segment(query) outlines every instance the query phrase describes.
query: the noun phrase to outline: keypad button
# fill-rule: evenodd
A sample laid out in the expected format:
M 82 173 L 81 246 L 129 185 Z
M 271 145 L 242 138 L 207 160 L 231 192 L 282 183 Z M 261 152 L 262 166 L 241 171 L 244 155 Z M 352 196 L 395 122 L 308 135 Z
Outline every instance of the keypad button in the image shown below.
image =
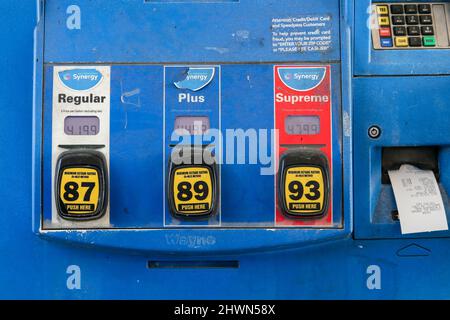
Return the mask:
M 414 47 L 418 47 L 422 46 L 422 42 L 421 37 L 410 37 L 408 38 L 409 46 Z
M 392 14 L 402 14 L 404 13 L 403 6 L 404 5 L 391 5 L 390 8 Z
M 389 13 L 388 6 L 386 5 L 378 5 L 377 8 L 377 14 L 382 15 L 388 15 Z
M 432 47 L 436 46 L 436 40 L 434 36 L 427 36 L 423 37 L 423 45 L 427 47 Z
M 404 7 L 406 15 L 407 14 L 416 14 L 417 12 L 417 5 L 405 5 Z
M 389 17 L 378 17 L 378 20 L 379 26 L 388 26 L 390 25 L 389 21 Z
M 395 40 L 395 46 L 398 47 L 408 47 L 408 37 L 396 37 Z
M 395 27 L 393 27 L 394 35 L 397 36 L 405 36 L 407 35 L 407 31 L 405 27 L 399 26 Z
M 388 27 L 382 27 L 384 28 L 380 28 L 379 31 L 380 37 L 391 37 L 391 29 Z
M 434 35 L 434 30 L 432 26 L 422 26 L 421 29 L 421 34 L 424 35 Z
M 395 25 L 401 25 L 405 24 L 405 18 L 404 16 L 400 16 L 396 15 L 398 16 L 392 16 L 392 24 Z
M 430 14 L 431 12 L 431 5 L 429 4 L 422 4 L 418 5 L 418 10 L 420 14 Z
M 432 23 L 432 16 L 430 15 L 422 15 L 424 16 L 420 16 L 420 23 L 424 25 L 432 25 L 433 21 Z
M 391 47 L 393 46 L 392 39 L 393 38 L 380 38 L 380 41 L 381 47 Z
M 417 15 L 410 15 L 406 16 L 406 23 L 409 25 L 418 25 L 419 23 L 419 19 Z
M 420 35 L 420 28 L 417 26 L 409 26 L 407 27 L 408 35 L 411 36 L 415 36 Z

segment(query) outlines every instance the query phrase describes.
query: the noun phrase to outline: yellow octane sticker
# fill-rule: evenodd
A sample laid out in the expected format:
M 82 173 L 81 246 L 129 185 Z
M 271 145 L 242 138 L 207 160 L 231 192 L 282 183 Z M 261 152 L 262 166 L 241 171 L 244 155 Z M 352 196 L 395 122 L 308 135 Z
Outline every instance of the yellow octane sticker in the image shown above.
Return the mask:
M 179 168 L 174 171 L 173 184 L 173 193 L 175 208 L 178 214 L 194 215 L 197 214 L 204 214 L 211 210 L 212 202 L 212 178 L 209 169 L 202 167 L 195 166 L 189 167 Z
M 63 203 L 68 214 L 77 214 L 81 215 L 94 213 L 97 209 L 99 198 L 99 178 L 97 169 L 78 167 L 68 168 L 63 170 L 60 189 L 60 198 Z
M 285 204 L 288 211 L 291 214 L 311 215 L 320 213 L 323 209 L 324 203 L 324 180 L 323 173 L 321 168 L 306 166 L 297 166 L 288 168 L 285 174 L 285 184 L 284 188 L 285 192 Z

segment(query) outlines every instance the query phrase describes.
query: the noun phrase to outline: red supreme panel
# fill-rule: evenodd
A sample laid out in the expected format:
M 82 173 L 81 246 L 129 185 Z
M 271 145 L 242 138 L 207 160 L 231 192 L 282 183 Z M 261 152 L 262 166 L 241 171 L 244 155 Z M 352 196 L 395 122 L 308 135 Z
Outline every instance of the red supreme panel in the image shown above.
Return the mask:
M 277 162 L 286 150 L 303 148 L 320 151 L 328 158 L 328 166 L 330 183 L 328 209 L 322 217 L 294 218 L 285 215 L 279 207 L 279 188 L 276 175 L 275 177 L 276 193 L 276 205 L 275 222 L 277 226 L 330 226 L 332 222 L 332 146 L 331 81 L 329 65 L 311 65 L 307 66 L 274 66 L 274 97 L 275 127 L 278 131 L 279 136 L 277 150 L 278 154 Z

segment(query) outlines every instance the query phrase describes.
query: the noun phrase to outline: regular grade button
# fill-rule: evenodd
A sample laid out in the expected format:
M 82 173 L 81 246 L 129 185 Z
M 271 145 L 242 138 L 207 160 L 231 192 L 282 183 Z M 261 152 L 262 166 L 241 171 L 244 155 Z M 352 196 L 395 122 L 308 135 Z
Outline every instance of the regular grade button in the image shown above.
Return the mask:
M 436 41 L 434 36 L 424 36 L 423 39 L 423 45 L 427 47 L 434 47 L 436 45 Z
M 405 36 L 407 35 L 407 31 L 405 27 L 401 26 L 395 26 L 397 27 L 393 27 L 394 35 L 397 36 Z
M 418 6 L 418 10 L 420 14 L 430 14 L 431 12 L 431 5 L 429 4 L 419 4 Z
M 409 42 L 409 46 L 414 47 L 421 47 L 422 45 L 421 37 L 409 37 L 408 42 Z
M 408 38 L 406 37 L 396 37 L 395 40 L 395 46 L 398 47 L 408 47 Z
M 404 5 L 391 5 L 390 8 L 392 14 L 402 14 L 404 13 L 403 6 Z

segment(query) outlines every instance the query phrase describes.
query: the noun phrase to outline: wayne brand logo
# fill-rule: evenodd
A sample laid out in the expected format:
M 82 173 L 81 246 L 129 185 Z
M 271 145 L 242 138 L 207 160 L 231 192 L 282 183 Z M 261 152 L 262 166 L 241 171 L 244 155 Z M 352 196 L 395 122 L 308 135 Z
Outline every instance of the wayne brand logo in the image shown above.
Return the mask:
M 91 89 L 98 85 L 104 76 L 96 69 L 72 69 L 70 70 L 60 71 L 58 74 L 61 81 L 64 85 L 70 89 L 81 91 Z
M 195 92 L 200 90 L 205 87 L 213 80 L 215 73 L 215 67 L 209 67 L 205 68 L 190 68 L 188 69 L 184 79 L 173 84 L 179 89 L 187 89 Z
M 282 67 L 278 69 L 278 74 L 283 83 L 288 87 L 296 91 L 307 91 L 315 88 L 320 85 L 324 78 L 326 73 L 326 67 L 301 67 L 297 68 L 291 67 Z

